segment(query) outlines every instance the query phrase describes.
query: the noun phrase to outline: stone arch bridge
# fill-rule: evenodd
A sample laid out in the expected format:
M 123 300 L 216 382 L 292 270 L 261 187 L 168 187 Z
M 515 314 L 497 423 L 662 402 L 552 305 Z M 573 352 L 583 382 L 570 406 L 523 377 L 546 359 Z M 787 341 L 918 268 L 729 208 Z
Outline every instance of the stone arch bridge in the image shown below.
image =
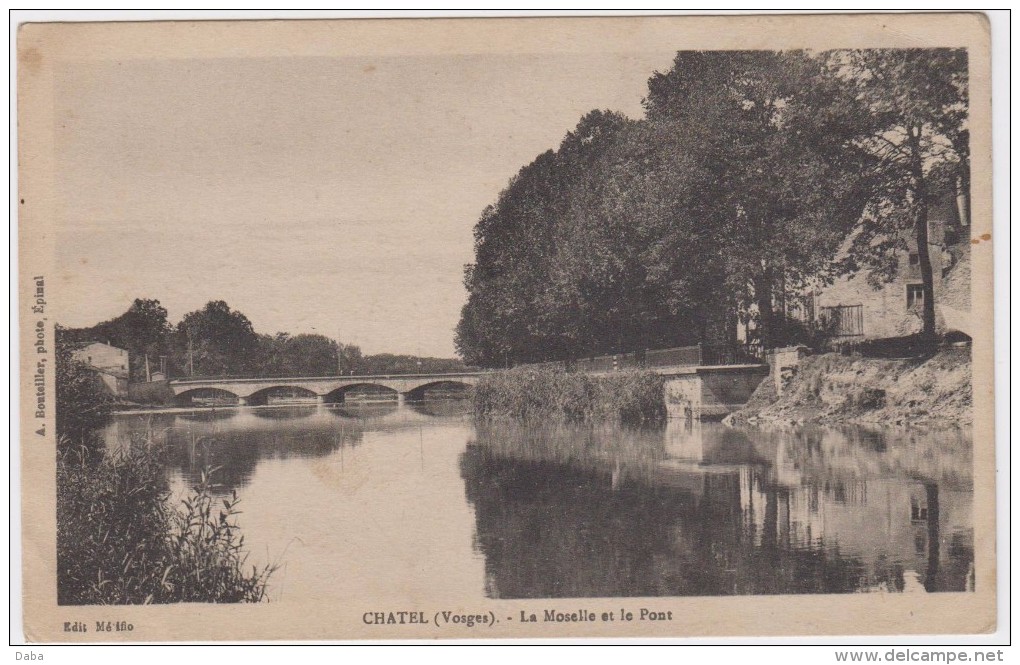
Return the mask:
M 265 403 L 270 395 L 277 391 L 288 390 L 310 397 L 314 396 L 320 402 L 342 402 L 346 391 L 355 388 L 371 387 L 382 388 L 395 393 L 399 401 L 421 399 L 426 390 L 450 386 L 474 386 L 484 373 L 471 373 L 355 376 L 258 378 L 219 378 L 170 380 L 169 385 L 177 401 L 190 401 L 190 397 L 204 395 L 219 395 L 235 397 L 240 405 Z

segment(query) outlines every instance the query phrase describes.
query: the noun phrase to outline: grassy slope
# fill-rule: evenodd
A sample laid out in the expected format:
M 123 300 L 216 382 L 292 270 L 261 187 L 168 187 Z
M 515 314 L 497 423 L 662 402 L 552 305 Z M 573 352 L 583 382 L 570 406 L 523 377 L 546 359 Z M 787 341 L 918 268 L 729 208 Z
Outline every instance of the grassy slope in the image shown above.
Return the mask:
M 781 396 L 777 396 L 772 380 L 763 382 L 746 407 L 728 418 L 731 424 L 763 422 L 868 422 L 891 425 L 950 424 L 966 425 L 972 422 L 971 367 L 969 349 L 954 349 L 940 352 L 926 360 L 895 360 L 873 359 L 827 354 L 805 359 Z

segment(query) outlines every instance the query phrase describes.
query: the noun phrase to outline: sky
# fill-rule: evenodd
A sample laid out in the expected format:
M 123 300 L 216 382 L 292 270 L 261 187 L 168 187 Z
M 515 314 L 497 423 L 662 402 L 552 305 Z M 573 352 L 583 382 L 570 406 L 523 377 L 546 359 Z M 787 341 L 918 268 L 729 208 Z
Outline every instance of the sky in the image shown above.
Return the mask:
M 552 147 L 591 109 L 612 109 L 637 119 L 649 76 L 670 67 L 674 52 L 620 54 L 464 55 L 451 56 L 238 58 L 71 62 L 60 67 L 54 84 L 56 160 L 58 284 L 65 326 L 87 326 L 123 313 L 135 298 L 157 298 L 167 309 L 172 323 L 211 300 L 222 300 L 248 316 L 257 332 L 320 333 L 366 351 L 454 357 L 453 331 L 467 295 L 462 283 L 464 265 L 473 261 L 473 228 L 479 216 L 522 166 Z

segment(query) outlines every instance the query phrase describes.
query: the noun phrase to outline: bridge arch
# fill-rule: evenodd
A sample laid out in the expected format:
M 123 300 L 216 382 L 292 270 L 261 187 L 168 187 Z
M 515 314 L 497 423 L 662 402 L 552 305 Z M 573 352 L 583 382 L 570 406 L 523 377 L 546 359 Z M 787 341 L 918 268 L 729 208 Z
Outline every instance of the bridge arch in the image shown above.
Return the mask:
M 426 392 L 444 389 L 465 393 L 473 387 L 472 383 L 456 379 L 439 379 L 419 385 L 407 392 L 406 395 L 411 400 L 419 401 L 425 398 Z
M 211 387 L 199 387 L 184 391 L 175 395 L 174 400 L 176 406 L 214 405 L 221 402 L 223 406 L 229 406 L 228 401 L 232 401 L 234 406 L 240 402 L 240 397 L 234 392 L 219 388 Z
M 318 393 L 306 387 L 296 385 L 282 384 L 265 387 L 253 392 L 246 398 L 247 404 L 252 405 L 265 405 L 269 403 L 270 398 L 277 397 L 285 397 L 318 398 Z
M 327 403 L 342 403 L 348 401 L 348 393 L 361 394 L 367 395 L 366 400 L 378 399 L 379 400 L 391 400 L 395 401 L 399 399 L 400 392 L 389 386 L 374 382 L 359 382 L 344 385 L 337 388 L 324 395 L 323 401 Z

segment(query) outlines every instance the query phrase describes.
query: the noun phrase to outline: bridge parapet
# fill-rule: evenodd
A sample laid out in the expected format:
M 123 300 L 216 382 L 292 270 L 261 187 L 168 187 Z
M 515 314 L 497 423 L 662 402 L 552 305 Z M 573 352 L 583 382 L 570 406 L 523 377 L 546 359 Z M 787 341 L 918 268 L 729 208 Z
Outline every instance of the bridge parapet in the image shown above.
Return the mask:
M 229 378 L 171 380 L 168 384 L 176 396 L 200 390 L 214 390 L 226 392 L 243 399 L 266 390 L 296 388 L 321 396 L 357 386 L 378 386 L 400 393 L 418 391 L 430 386 L 451 383 L 472 386 L 484 373 L 478 373 L 349 376 L 314 377 Z

